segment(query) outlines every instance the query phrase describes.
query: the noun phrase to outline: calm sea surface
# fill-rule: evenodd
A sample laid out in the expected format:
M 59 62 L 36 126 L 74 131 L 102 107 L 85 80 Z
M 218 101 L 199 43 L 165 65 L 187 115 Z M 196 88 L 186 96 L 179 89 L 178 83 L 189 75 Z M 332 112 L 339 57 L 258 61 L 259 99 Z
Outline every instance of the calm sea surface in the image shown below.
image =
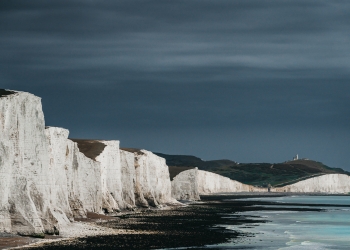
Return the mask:
M 238 230 L 249 233 L 250 232 L 256 234 L 252 237 L 242 238 L 231 243 L 221 244 L 213 246 L 207 246 L 207 248 L 238 249 L 335 249 L 350 249 L 350 212 L 349 207 L 345 207 L 350 205 L 350 196 L 290 196 L 288 197 L 281 197 L 253 198 L 248 200 L 269 201 L 283 203 L 316 204 L 344 205 L 344 207 L 326 207 L 318 206 L 315 208 L 325 208 L 326 212 L 274 211 L 265 211 L 243 212 L 240 214 L 259 219 L 256 215 L 270 221 L 267 223 L 259 223 L 241 226 L 225 226 L 229 229 Z M 273 207 L 279 207 L 278 205 Z

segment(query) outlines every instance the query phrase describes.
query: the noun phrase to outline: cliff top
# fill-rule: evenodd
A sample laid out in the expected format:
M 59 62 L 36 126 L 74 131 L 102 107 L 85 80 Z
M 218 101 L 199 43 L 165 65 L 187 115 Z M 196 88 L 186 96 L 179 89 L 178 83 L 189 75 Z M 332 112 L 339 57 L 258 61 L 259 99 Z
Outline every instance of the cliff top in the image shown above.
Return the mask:
M 173 180 L 175 176 L 176 176 L 180 173 L 187 170 L 192 169 L 194 169 L 194 167 L 189 167 L 173 166 L 169 166 L 169 172 L 171 181 Z
M 0 99 L 2 97 L 16 93 L 15 91 L 11 91 L 4 89 L 0 89 Z
M 236 165 L 238 164 L 234 161 L 228 160 L 227 159 L 217 160 L 205 161 L 195 156 L 187 155 L 171 155 L 160 153 L 154 152 L 154 154 L 155 154 L 166 159 L 168 167 L 169 166 L 178 166 L 197 167 L 200 169 L 204 170 L 209 169 L 215 167 L 217 167 L 229 165 Z
M 106 145 L 98 140 L 84 139 L 74 139 L 68 138 L 73 141 L 77 143 L 80 152 L 81 152 L 87 157 L 93 160 L 95 160 L 97 156 L 99 156 L 103 151 L 106 146 Z
M 128 152 L 133 153 L 143 154 L 141 150 L 142 149 L 132 148 L 120 148 L 120 149 Z

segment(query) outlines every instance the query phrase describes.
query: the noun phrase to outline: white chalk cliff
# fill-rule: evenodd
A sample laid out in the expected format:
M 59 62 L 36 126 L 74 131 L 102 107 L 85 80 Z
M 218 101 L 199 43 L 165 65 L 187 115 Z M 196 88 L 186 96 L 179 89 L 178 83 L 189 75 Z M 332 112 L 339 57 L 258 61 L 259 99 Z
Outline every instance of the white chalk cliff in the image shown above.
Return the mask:
M 271 191 L 276 192 L 291 192 L 312 193 L 330 193 L 334 194 L 341 193 L 350 193 L 350 176 L 342 174 L 327 174 L 321 176 L 315 177 L 298 182 L 293 184 L 278 188 L 272 188 Z
M 9 232 L 27 235 L 43 236 L 44 233 L 59 233 L 60 226 L 65 226 L 72 222 L 75 217 L 85 217 L 87 212 L 94 212 L 98 213 L 118 211 L 122 209 L 131 209 L 137 206 L 161 206 L 168 203 L 177 203 L 171 196 L 171 185 L 168 168 L 163 159 L 146 150 L 139 150 L 134 153 L 119 150 L 119 141 L 85 140 L 68 140 L 69 130 L 50 126 L 46 128 L 40 98 L 28 93 L 15 91 L 0 97 L 0 232 Z M 89 143 L 94 145 L 89 148 Z
M 59 192 L 57 185 L 55 185 L 55 176 L 50 166 L 48 151 L 48 147 L 45 134 L 44 116 L 42 110 L 41 99 L 31 94 L 22 92 L 17 92 L 0 97 L 0 231 L 11 232 L 16 232 L 23 235 L 41 235 L 44 233 L 55 233 L 58 229 L 58 219 L 69 222 L 65 212 L 66 201 L 61 207 L 57 192 Z
M 60 194 L 63 196 L 67 194 L 68 202 L 74 217 L 86 217 L 86 211 L 100 213 L 102 210 L 103 199 L 102 176 L 102 171 L 100 163 L 85 156 L 79 149 L 77 143 L 74 142 L 68 139 L 69 131 L 66 129 L 54 127 L 49 127 L 45 130 L 48 139 L 49 147 L 50 162 L 51 168 L 58 171 L 54 171 L 56 178 L 66 179 L 60 183 L 62 183 L 61 189 L 65 192 Z
M 105 145 L 103 151 L 94 159 L 100 163 L 101 169 L 101 174 L 103 202 L 103 208 L 108 212 L 112 212 L 117 211 L 121 209 L 125 209 L 126 205 L 123 199 L 122 194 L 122 188 L 121 169 L 119 147 L 119 141 L 104 141 L 100 140 L 99 142 Z
M 178 200 L 187 200 L 191 201 L 200 200 L 198 188 L 198 170 L 199 169 L 196 168 L 188 170 L 179 173 L 179 174 L 175 176 L 171 183 L 172 187 L 172 197 Z
M 196 168 L 184 171 L 175 176 L 172 182 L 172 196 L 178 200 L 198 200 L 200 199 L 199 195 L 213 194 L 218 193 L 241 192 L 267 192 L 267 188 L 259 188 L 241 183 L 219 175 L 217 174 L 205 171 L 199 170 Z M 350 193 L 350 176 L 343 174 L 326 174 L 321 176 L 310 178 L 287 186 L 275 188 L 271 188 L 271 192 L 285 192 L 308 193 L 327 193 L 331 194 Z
M 225 193 L 228 192 L 266 192 L 267 190 L 263 188 L 257 188 L 253 186 L 244 184 L 242 183 L 220 175 L 206 171 L 198 170 L 198 177 L 197 175 L 198 190 L 199 194 Z
M 198 200 L 200 199 L 199 195 L 233 192 L 264 192 L 268 190 L 261 188 L 257 188 L 253 186 L 244 184 L 226 177 L 213 173 L 207 171 L 199 170 L 196 168 L 188 170 L 184 171 L 175 176 L 172 182 L 172 195 L 175 199 L 182 200 Z
M 128 152 L 129 151 L 120 150 L 121 173 L 121 177 L 123 181 L 122 196 L 125 203 L 132 208 L 136 207 L 135 194 L 135 181 L 136 177 L 135 170 L 134 157 L 134 153 Z
M 134 190 L 135 204 L 139 206 L 146 207 L 151 206 L 158 207 L 164 204 L 173 204 L 178 202 L 171 196 L 171 184 L 168 166 L 166 164 L 165 159 L 158 156 L 149 151 L 145 150 L 125 149 L 122 154 L 123 156 L 122 164 L 131 165 L 131 158 L 133 155 L 135 170 L 135 176 L 133 180 L 134 184 L 133 186 Z M 125 166 L 121 165 L 124 169 Z

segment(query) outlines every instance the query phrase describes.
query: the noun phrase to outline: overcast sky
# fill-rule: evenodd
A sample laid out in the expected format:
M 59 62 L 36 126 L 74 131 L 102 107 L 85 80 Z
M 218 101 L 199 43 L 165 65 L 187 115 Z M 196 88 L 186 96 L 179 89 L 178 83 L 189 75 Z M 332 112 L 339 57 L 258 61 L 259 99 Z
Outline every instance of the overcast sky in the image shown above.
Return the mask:
M 68 128 L 72 138 L 118 139 L 123 147 L 135 147 L 163 153 L 195 155 L 205 160 L 226 158 L 241 162 L 280 162 L 291 159 L 295 155 L 320 161 L 332 167 L 350 168 L 350 1 L 298 0 L 287 1 L 251 0 L 146 1 L 88 0 L 30 1 L 0 0 L 0 87 L 30 92 L 41 97 L 47 125 Z

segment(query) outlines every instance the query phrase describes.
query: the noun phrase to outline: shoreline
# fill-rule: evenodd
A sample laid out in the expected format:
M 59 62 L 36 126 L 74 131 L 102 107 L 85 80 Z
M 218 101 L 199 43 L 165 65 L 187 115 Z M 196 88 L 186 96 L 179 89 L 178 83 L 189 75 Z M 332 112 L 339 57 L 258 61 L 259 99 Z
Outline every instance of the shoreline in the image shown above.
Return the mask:
M 61 226 L 59 235 L 45 235 L 45 238 L 39 238 L 8 233 L 0 233 L 0 250 L 5 249 L 32 249 L 39 248 L 46 244 L 63 242 L 61 243 L 65 244 L 69 242 L 74 242 L 77 238 L 82 238 L 98 236 L 115 236 L 121 234 L 138 234 L 142 233 L 133 230 L 115 229 L 99 225 L 99 223 L 116 220 L 116 217 L 124 216 L 130 214 L 141 214 L 145 211 L 150 210 L 168 210 L 179 205 L 171 205 L 160 209 L 158 208 L 148 208 L 150 209 L 141 208 L 135 211 L 124 211 L 117 214 L 109 215 L 105 215 L 89 212 L 87 212 L 87 218 L 75 218 L 75 221 L 69 224 Z
M 242 232 L 224 229 L 224 225 L 234 225 L 246 227 L 253 226 L 258 221 L 249 219 L 244 216 L 234 216 L 230 219 L 224 218 L 224 214 L 233 214 L 246 211 L 277 210 L 273 206 L 269 207 L 269 205 L 275 205 L 275 202 L 248 201 L 240 199 L 249 198 L 276 197 L 298 195 L 309 195 L 307 194 L 288 194 L 284 193 L 280 194 L 273 193 L 261 194 L 255 194 L 231 193 L 229 194 L 216 194 L 201 196 L 202 200 L 198 202 L 187 203 L 187 206 L 175 207 L 169 207 L 166 209 L 145 209 L 135 212 L 129 212 L 112 217 L 111 216 L 95 215 L 95 218 L 89 218 L 82 221 L 73 223 L 70 227 L 70 235 L 67 234 L 69 231 L 63 229 L 61 238 L 51 239 L 44 239 L 32 244 L 25 245 L 12 249 L 91 249 L 96 247 L 117 249 L 111 246 L 119 246 L 119 249 L 143 249 L 185 247 L 201 247 L 205 245 L 214 245 L 240 239 L 244 241 L 246 237 L 253 237 Z M 312 207 L 295 208 L 286 207 L 292 204 L 282 204 L 287 208 L 277 208 L 278 210 L 309 211 L 322 211 L 324 209 L 314 208 L 317 204 Z M 260 223 L 268 222 L 265 218 L 258 218 Z M 74 231 L 80 234 L 71 235 Z

